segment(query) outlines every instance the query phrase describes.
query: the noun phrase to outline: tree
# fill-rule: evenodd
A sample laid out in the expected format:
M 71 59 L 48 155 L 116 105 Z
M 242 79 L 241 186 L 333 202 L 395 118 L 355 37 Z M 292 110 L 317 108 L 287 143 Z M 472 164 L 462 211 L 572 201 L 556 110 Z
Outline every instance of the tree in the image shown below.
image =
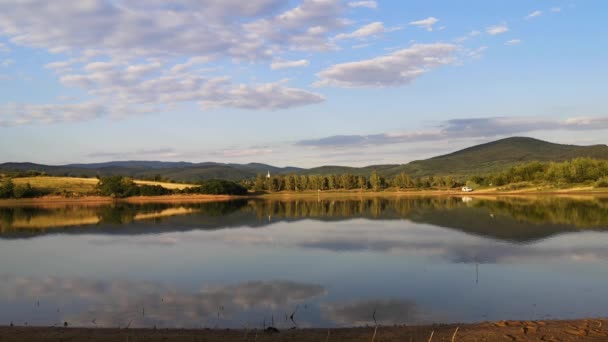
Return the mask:
M 308 177 L 305 175 L 301 175 L 299 178 L 299 187 L 300 191 L 303 191 L 308 189 L 309 183 Z
M 14 187 L 15 187 L 13 182 L 9 177 L 9 179 L 3 182 L 0 187 L 0 198 L 12 198 L 13 196 Z
M 367 181 L 365 177 L 363 176 L 359 176 L 357 180 L 358 186 L 361 190 L 367 189 Z
M 204 181 L 200 187 L 199 192 L 202 194 L 225 195 L 247 195 L 247 189 L 241 185 L 235 182 L 224 180 L 207 180 L 209 181 Z
M 260 174 L 258 174 L 254 183 L 254 190 L 257 191 L 262 191 L 265 189 L 265 185 L 266 179 L 264 175 Z
M 102 177 L 97 187 L 101 195 L 119 198 L 133 196 L 139 194 L 139 190 L 134 182 L 130 179 L 120 176 L 109 176 L 107 177 Z
M 373 170 L 370 177 L 370 184 L 372 188 L 374 191 L 378 191 L 378 190 L 381 185 L 381 180 L 376 171 L 374 170 Z
M 284 176 L 284 189 L 287 191 L 291 191 L 295 190 L 295 184 L 294 184 L 292 175 L 286 175 L 288 176 Z

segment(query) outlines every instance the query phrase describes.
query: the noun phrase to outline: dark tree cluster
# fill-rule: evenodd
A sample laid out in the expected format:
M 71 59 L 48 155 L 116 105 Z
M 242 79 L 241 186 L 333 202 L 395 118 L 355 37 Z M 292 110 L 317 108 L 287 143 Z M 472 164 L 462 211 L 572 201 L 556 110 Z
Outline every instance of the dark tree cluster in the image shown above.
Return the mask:
M 9 178 L 0 183 L 0 199 L 7 199 L 12 198 L 16 199 L 25 198 L 32 198 L 42 196 L 46 194 L 43 190 L 39 189 L 33 187 L 28 183 L 21 185 L 15 185 L 13 181 Z
M 173 192 L 169 189 L 167 189 L 159 185 L 138 185 L 128 178 L 120 176 L 110 176 L 106 177 L 101 177 L 97 187 L 100 195 L 116 198 L 122 198 L 134 196 L 156 196 L 172 194 Z
M 231 181 L 223 180 L 219 180 L 211 180 L 203 181 L 200 186 L 196 187 L 192 187 L 181 190 L 177 190 L 178 193 L 195 194 L 225 195 L 246 195 L 249 191 L 242 185 Z

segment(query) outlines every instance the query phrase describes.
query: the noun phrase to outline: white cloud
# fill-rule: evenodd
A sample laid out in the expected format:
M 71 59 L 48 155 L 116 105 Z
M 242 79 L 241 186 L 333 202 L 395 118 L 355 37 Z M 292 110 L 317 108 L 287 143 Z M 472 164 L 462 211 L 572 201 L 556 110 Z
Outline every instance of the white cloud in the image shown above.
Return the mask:
M 378 5 L 376 1 L 353 1 L 355 2 L 350 2 L 348 3 L 349 7 L 357 8 L 360 7 L 370 8 L 374 9 L 378 7 Z
M 345 33 L 334 36 L 336 40 L 355 38 L 365 38 L 365 37 L 381 35 L 387 31 L 382 22 L 372 22 L 374 23 L 367 24 L 354 31 L 350 33 Z
M 505 41 L 505 45 L 511 45 L 509 46 L 521 44 L 522 42 L 522 40 L 520 39 L 514 39 L 510 40 L 506 42 Z
M 187 102 L 197 102 L 204 109 L 225 107 L 247 109 L 260 109 L 275 110 L 323 102 L 324 98 L 319 94 L 296 88 L 287 87 L 285 81 L 247 85 L 232 83 L 230 79 L 222 76 L 210 77 L 201 76 L 197 73 L 178 71 L 184 68 L 170 68 L 166 71 L 161 63 L 153 61 L 149 63 L 131 65 L 117 62 L 96 62 L 85 64 L 77 74 L 72 72 L 61 75 L 60 82 L 66 86 L 80 88 L 96 99 L 87 103 L 35 105 L 22 104 L 0 107 L 1 118 L 5 118 L 0 124 L 4 126 L 37 123 L 51 123 L 89 120 L 105 116 L 109 116 L 118 118 L 133 115 L 162 112 L 171 106 Z M 63 65 L 51 65 L 62 69 Z
M 170 71 L 173 72 L 183 72 L 191 68 L 196 65 L 203 64 L 204 64 L 210 61 L 210 59 L 206 57 L 193 57 L 188 59 L 185 63 L 177 64 L 171 67 Z
M 428 17 L 428 18 L 416 21 L 413 21 L 409 23 L 409 24 L 413 26 L 417 26 L 425 29 L 428 31 L 433 31 L 433 25 L 434 25 L 439 21 L 437 18 L 433 17 Z
M 561 12 L 562 9 L 559 7 L 553 7 L 549 10 L 552 12 L 556 13 Z
M 538 10 L 532 12 L 526 16 L 526 19 L 532 19 L 538 17 L 542 15 L 542 11 Z
M 23 104 L 9 104 L 0 106 L 0 127 L 5 126 L 12 126 L 36 123 L 74 122 L 94 119 L 108 114 L 106 109 L 101 105 L 93 103 L 84 103 L 80 104 L 53 104 L 45 105 Z
M 501 24 L 499 25 L 491 26 L 486 29 L 486 32 L 491 35 L 497 35 L 505 33 L 510 30 L 506 24 Z
M 346 5 L 339 0 L 303 0 L 295 7 L 286 7 L 283 0 L 250 0 L 202 1 L 178 0 L 168 3 L 161 0 L 151 0 L 147 2 L 90 0 L 76 4 L 68 0 L 56 0 L 51 3 L 41 0 L 22 1 L 8 0 L 0 3 L 0 30 L 14 44 L 44 49 L 52 53 L 66 53 L 72 58 L 48 63 L 45 67 L 54 71 L 63 85 L 85 90 L 92 98 L 85 103 L 35 105 L 21 104 L 13 109 L 18 109 L 3 117 L 2 125 L 86 120 L 102 116 L 120 117 L 162 111 L 172 106 L 187 102 L 197 102 L 204 108 L 224 107 L 273 110 L 323 102 L 324 98 L 319 94 L 287 86 L 285 81 L 251 84 L 233 84 L 229 76 L 201 76 L 207 71 L 216 69 L 207 65 L 211 62 L 224 58 L 235 63 L 242 60 L 269 62 L 272 58 L 271 68 L 276 69 L 309 65 L 307 60 L 281 61 L 281 53 L 291 50 L 327 50 L 335 47 L 329 39 L 348 23 L 341 15 Z M 10 106 L 1 108 L 5 112 Z M 0 61 L 0 65 L 9 63 Z
M 262 19 L 242 25 L 249 36 L 260 38 L 282 47 L 294 50 L 308 50 L 321 51 L 335 49 L 334 45 L 328 41 L 328 35 L 332 32 L 342 28 L 347 24 L 347 20 L 341 17 L 344 7 L 343 3 L 339 0 L 304 0 L 298 6 L 273 17 Z
M 281 60 L 275 61 L 271 63 L 271 69 L 274 70 L 282 69 L 286 68 L 290 68 L 305 67 L 309 65 L 309 61 L 305 59 L 299 59 L 301 60 L 285 61 Z
M 16 44 L 47 49 L 52 52 L 83 53 L 87 51 L 96 51 L 102 55 L 128 57 L 180 55 L 186 56 L 225 57 L 250 60 L 268 60 L 275 51 L 294 48 L 305 50 L 327 49 L 330 45 L 327 38 L 336 30 L 343 27 L 346 21 L 341 15 L 346 5 L 339 0 L 304 0 L 296 7 L 284 9 L 286 2 L 281 0 L 250 0 L 204 1 L 176 0 L 169 4 L 164 1 L 153 0 L 143 3 L 124 0 L 111 1 L 99 0 L 89 0 L 75 5 L 71 0 L 56 0 L 51 3 L 43 0 L 20 1 L 16 0 L 0 1 L 0 31 Z
M 214 94 L 208 98 L 201 101 L 202 106 L 215 107 L 229 107 L 245 109 L 268 109 L 272 110 L 281 109 L 318 103 L 325 101 L 325 99 L 322 95 L 295 88 L 289 88 L 284 86 L 284 81 L 280 82 L 250 85 L 241 85 L 224 90 L 220 90 L 220 94 Z
M 481 32 L 476 30 L 474 30 L 465 36 L 458 37 L 453 40 L 454 42 L 461 43 L 469 39 L 470 38 L 478 36 L 482 33 Z
M 483 53 L 487 50 L 487 46 L 483 46 L 473 49 L 467 51 L 466 55 L 471 58 L 475 59 L 479 59 L 483 57 Z
M 0 52 L 9 52 L 10 50 L 4 43 L 0 42 Z
M 333 65 L 317 74 L 320 80 L 315 84 L 321 86 L 356 87 L 378 87 L 399 86 L 410 83 L 418 77 L 439 66 L 453 63 L 455 59 L 453 55 L 457 47 L 451 44 L 436 43 L 438 44 L 417 44 L 410 47 L 396 51 L 390 54 L 366 60 Z

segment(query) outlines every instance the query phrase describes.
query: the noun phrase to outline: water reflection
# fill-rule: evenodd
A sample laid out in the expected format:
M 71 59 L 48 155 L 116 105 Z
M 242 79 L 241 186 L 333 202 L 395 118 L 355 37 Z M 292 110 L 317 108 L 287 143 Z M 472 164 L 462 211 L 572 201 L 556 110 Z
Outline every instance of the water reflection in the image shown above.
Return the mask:
M 244 313 L 254 318 L 262 320 L 266 312 L 274 312 L 278 318 L 298 305 L 324 294 L 325 290 L 322 286 L 288 281 L 262 281 L 250 282 L 233 285 L 206 287 L 194 291 L 190 291 L 173 286 L 158 283 L 121 280 L 108 281 L 73 278 L 59 278 L 55 277 L 37 278 L 4 275 L 0 277 L 0 298 L 8 301 L 7 306 L 14 306 L 15 311 L 19 311 L 19 305 L 34 306 L 26 315 L 13 314 L 12 320 L 16 322 L 27 322 L 31 325 L 38 324 L 60 324 L 66 321 L 76 326 L 123 327 L 194 327 L 222 325 L 235 326 L 230 322 Z M 54 319 L 49 319 L 49 312 Z
M 373 324 L 373 312 L 380 324 L 451 322 L 509 319 L 572 318 L 606 315 L 608 292 L 608 203 L 605 199 L 521 198 L 480 199 L 407 197 L 293 201 L 244 200 L 213 203 L 78 205 L 0 208 L 0 324 L 54 325 L 68 321 L 72 326 L 189 327 L 261 327 L 273 324 L 284 329 L 296 326 L 332 327 Z
M 330 303 L 322 306 L 322 311 L 326 318 L 332 321 L 344 325 L 357 326 L 374 325 L 374 317 L 377 322 L 387 325 L 400 324 L 405 324 L 428 320 L 423 318 L 423 313 L 416 303 L 407 300 L 395 299 L 378 299 L 374 300 L 358 300 L 346 303 Z
M 33 207 L 0 207 L 0 238 L 28 237 L 56 232 L 69 233 L 139 234 L 196 229 L 215 229 L 246 226 L 251 227 L 261 227 L 281 221 L 290 222 L 305 219 L 336 221 L 358 218 L 373 220 L 406 220 L 455 229 L 492 238 L 513 241 L 528 241 L 545 238 L 558 233 L 586 230 L 605 230 L 608 226 L 608 198 L 593 198 L 581 200 L 562 198 L 516 198 L 478 199 L 450 197 L 415 197 L 411 198 L 376 198 L 329 200 L 293 200 L 289 201 L 245 200 L 193 204 L 138 204 L 118 203 L 111 205 L 86 206 L 70 205 L 57 208 Z

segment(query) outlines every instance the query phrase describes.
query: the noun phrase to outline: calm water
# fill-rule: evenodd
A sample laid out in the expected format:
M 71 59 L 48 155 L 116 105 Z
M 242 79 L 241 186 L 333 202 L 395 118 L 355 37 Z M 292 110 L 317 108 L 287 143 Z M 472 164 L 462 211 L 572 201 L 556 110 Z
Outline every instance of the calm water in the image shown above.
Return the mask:
M 61 325 L 66 320 L 71 326 L 192 327 L 260 327 L 272 324 L 284 328 L 296 326 L 334 327 L 371 324 L 374 310 L 380 324 L 409 324 L 439 322 L 466 322 L 505 319 L 575 318 L 608 315 L 608 199 L 571 200 L 554 198 L 485 200 L 466 198 L 421 198 L 379 199 L 271 201 L 256 200 L 198 204 L 166 204 L 0 208 L 0 325 Z

